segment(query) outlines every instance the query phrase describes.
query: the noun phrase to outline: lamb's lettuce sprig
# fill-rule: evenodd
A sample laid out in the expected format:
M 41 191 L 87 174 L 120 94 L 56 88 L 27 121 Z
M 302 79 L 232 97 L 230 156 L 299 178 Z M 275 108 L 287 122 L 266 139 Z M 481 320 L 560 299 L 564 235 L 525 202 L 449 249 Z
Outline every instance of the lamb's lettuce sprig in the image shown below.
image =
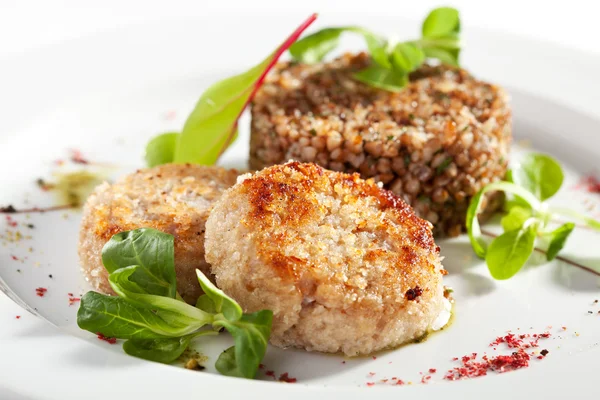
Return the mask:
M 371 65 L 355 73 L 354 78 L 362 82 L 378 88 L 390 91 L 400 91 L 408 82 L 410 73 L 416 70 L 428 59 L 436 59 L 448 65 L 458 66 L 461 46 L 459 38 L 460 30 L 460 18 L 459 13 L 456 9 L 448 7 L 440 7 L 431 11 L 423 22 L 421 32 L 421 38 L 403 42 L 395 43 L 358 26 L 334 27 L 322 29 L 295 42 L 290 48 L 290 53 L 295 60 L 307 63 L 314 63 L 322 61 L 324 57 L 338 46 L 340 37 L 345 32 L 357 34 L 364 38 L 372 61 Z
M 552 228 L 552 222 L 557 216 L 568 217 L 579 221 L 591 228 L 600 231 L 600 222 L 572 210 L 550 207 L 546 202 L 557 193 L 562 186 L 564 175 L 560 164 L 550 156 L 538 153 L 530 153 L 524 157 L 517 167 L 508 172 L 506 181 L 491 183 L 479 191 L 472 199 L 467 212 L 466 225 L 471 244 L 475 252 L 480 258 L 484 258 L 491 274 L 496 279 L 507 279 L 512 277 L 525 265 L 538 242 L 546 246 L 546 259 L 552 261 L 564 247 L 569 236 L 575 227 L 574 222 L 566 222 L 556 228 Z M 509 196 L 505 208 L 506 213 L 501 221 L 504 232 L 488 244 L 482 233 L 478 219 L 478 214 L 484 201 L 485 194 L 492 192 L 503 192 Z
M 200 271 L 196 271 L 201 286 L 205 294 L 200 296 L 195 307 L 184 302 L 177 293 L 174 263 L 174 244 L 172 236 L 152 229 L 143 228 L 114 235 L 103 249 L 102 258 L 109 275 L 109 283 L 118 296 L 109 296 L 91 291 L 83 295 L 77 317 L 79 327 L 94 333 L 126 340 L 123 345 L 125 352 L 136 357 L 163 363 L 171 363 L 181 356 L 194 338 L 207 335 L 215 335 L 223 328 L 233 336 L 235 345 L 221 354 L 215 365 L 218 371 L 224 375 L 254 378 L 265 353 L 271 329 L 272 311 L 264 310 L 251 314 L 244 314 L 240 305 L 218 288 Z

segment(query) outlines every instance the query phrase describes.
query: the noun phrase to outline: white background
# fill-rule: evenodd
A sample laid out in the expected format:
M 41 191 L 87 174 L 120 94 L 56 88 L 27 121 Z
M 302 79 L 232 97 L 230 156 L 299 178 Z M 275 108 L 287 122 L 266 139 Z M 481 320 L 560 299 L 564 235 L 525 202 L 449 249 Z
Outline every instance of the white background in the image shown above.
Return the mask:
M 523 0 L 457 0 L 453 1 L 405 0 L 291 0 L 162 0 L 105 0 L 99 1 L 79 0 L 0 0 L 0 58 L 55 42 L 79 37 L 125 25 L 183 16 L 205 15 L 214 10 L 219 11 L 227 10 L 233 13 L 241 13 L 249 9 L 257 9 L 276 16 L 277 10 L 296 11 L 301 15 L 314 11 L 324 14 L 333 13 L 341 9 L 376 13 L 387 12 L 420 20 L 427 11 L 433 7 L 444 4 L 454 5 L 460 9 L 464 24 L 529 36 L 600 54 L 600 24 L 598 16 L 600 6 L 596 0 L 543 1 Z

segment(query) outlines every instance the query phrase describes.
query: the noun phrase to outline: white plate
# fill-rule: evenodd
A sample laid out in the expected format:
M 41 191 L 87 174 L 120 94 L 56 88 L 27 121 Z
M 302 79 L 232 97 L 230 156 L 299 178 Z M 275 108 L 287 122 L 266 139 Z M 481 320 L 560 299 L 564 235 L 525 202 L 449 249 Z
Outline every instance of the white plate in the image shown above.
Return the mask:
M 0 295 L 0 398 L 67 399 L 139 398 L 155 399 L 212 394 L 227 398 L 248 395 L 270 397 L 304 398 L 308 395 L 358 399 L 370 394 L 385 398 L 436 396 L 459 398 L 477 389 L 490 399 L 503 399 L 507 393 L 540 397 L 559 394 L 598 397 L 597 368 L 600 352 L 600 306 L 591 303 L 600 296 L 599 277 L 559 262 L 529 267 L 509 282 L 492 281 L 484 264 L 475 258 L 464 237 L 440 242 L 449 274 L 445 282 L 455 288 L 456 318 L 451 327 L 420 344 L 363 358 L 345 359 L 340 356 L 270 348 L 264 362 L 268 369 L 298 378 L 298 384 L 271 383 L 262 371 L 261 380 L 249 381 L 156 364 L 125 356 L 119 346 L 112 346 L 75 327 L 76 305 L 70 307 L 67 293 L 78 295 L 87 289 L 79 273 L 76 250 L 80 214 L 72 211 L 12 216 L 18 225 L 15 229 L 3 220 L 0 233 L 17 230 L 32 237 L 0 246 L 0 282 L 19 304 L 42 317 L 36 317 Z M 0 204 L 51 206 L 56 199 L 35 187 L 36 177 L 51 177 L 55 159 L 65 159 L 69 148 L 78 148 L 91 160 L 118 164 L 122 168 L 109 171 L 114 176 L 143 165 L 141 155 L 146 140 L 158 132 L 179 128 L 204 87 L 216 79 L 246 68 L 266 55 L 305 17 L 301 15 L 272 17 L 224 15 L 191 20 L 167 20 L 157 24 L 136 26 L 68 43 L 2 61 L 0 108 L 2 115 L 0 178 L 4 188 L 0 194 Z M 463 64 L 476 75 L 507 86 L 513 97 L 516 139 L 529 139 L 535 148 L 555 155 L 567 168 L 567 182 L 555 202 L 585 211 L 588 203 L 600 204 L 600 197 L 571 189 L 581 175 L 593 171 L 600 156 L 598 109 L 600 91 L 593 87 L 600 64 L 599 58 L 546 44 L 467 28 Z M 487 344 L 508 330 L 526 333 L 551 332 L 553 336 L 540 344 L 551 352 L 545 360 L 533 360 L 529 369 L 451 383 L 442 379 L 445 371 L 457 365 L 452 359 L 472 352 L 498 354 Z M 358 23 L 381 32 L 410 36 L 417 32 L 417 25 L 396 18 L 337 14 L 323 16 L 315 26 Z M 578 229 L 568 243 L 565 254 L 599 268 L 598 234 Z M 221 161 L 227 165 L 244 166 L 247 158 L 247 130 Z M 227 344 L 227 337 L 199 341 L 199 349 L 211 359 L 206 364 L 211 373 L 214 358 Z M 381 382 L 394 376 L 414 383 L 400 387 Z M 419 383 L 430 368 L 438 369 L 427 385 Z M 44 297 L 36 297 L 37 286 L 49 289 Z M 515 147 L 514 157 L 526 149 Z M 345 45 L 354 46 L 359 42 L 347 41 Z

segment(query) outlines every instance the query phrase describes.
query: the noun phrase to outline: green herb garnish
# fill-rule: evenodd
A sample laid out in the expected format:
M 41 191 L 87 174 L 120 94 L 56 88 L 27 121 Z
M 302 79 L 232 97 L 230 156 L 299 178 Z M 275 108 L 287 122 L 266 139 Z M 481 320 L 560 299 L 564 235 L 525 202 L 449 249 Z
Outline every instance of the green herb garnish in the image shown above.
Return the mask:
M 399 91 L 409 82 L 409 74 L 417 69 L 428 59 L 436 59 L 443 63 L 458 67 L 460 48 L 459 34 L 460 30 L 460 18 L 457 9 L 446 7 L 441 7 L 430 12 L 423 23 L 422 28 L 422 34 L 420 39 L 397 43 L 393 43 L 363 28 L 355 26 L 326 28 L 303 38 L 295 43 L 290 48 L 290 53 L 295 60 L 307 63 L 313 63 L 321 61 L 324 57 L 338 46 L 341 33 L 349 32 L 361 35 L 365 40 L 373 63 L 368 67 L 355 73 L 355 79 L 375 87 L 391 91 Z
M 491 275 L 496 279 L 508 279 L 515 275 L 525 264 L 535 249 L 536 240 L 546 244 L 546 257 L 548 261 L 553 260 L 564 246 L 575 225 L 572 221 L 565 223 L 555 229 L 550 228 L 553 218 L 557 216 L 571 217 L 582 222 L 592 228 L 600 231 L 600 222 L 574 211 L 551 207 L 545 202 L 556 194 L 562 185 L 564 177 L 562 169 L 558 162 L 548 155 L 530 152 L 521 162 L 518 167 L 508 172 L 508 180 L 489 184 L 481 190 L 472 198 L 467 214 L 466 224 L 472 247 L 478 256 L 485 259 Z M 482 234 L 477 216 L 485 193 L 500 191 L 512 196 L 505 204 L 506 213 L 501 221 L 504 233 L 497 237 L 488 245 Z
M 265 353 L 271 329 L 272 311 L 266 310 L 251 314 L 244 314 L 239 304 L 211 283 L 209 279 L 197 270 L 198 279 L 205 294 L 200 296 L 195 307 L 185 303 L 177 293 L 174 263 L 174 245 L 173 236 L 151 229 L 143 228 L 114 235 L 104 247 L 102 253 L 103 264 L 109 273 L 109 283 L 118 296 L 109 296 L 90 291 L 83 296 L 77 316 L 78 327 L 96 334 L 128 340 L 122 346 L 126 353 L 140 358 L 163 363 L 172 363 L 186 350 L 194 338 L 207 335 L 216 335 L 222 327 L 234 337 L 235 345 L 221 354 L 215 365 L 218 371 L 224 375 L 254 378 Z
M 166 133 L 153 138 L 146 147 L 146 161 L 149 166 L 153 166 L 172 162 L 183 163 L 187 162 L 208 165 L 213 165 L 235 139 L 237 134 L 237 123 L 241 115 L 252 99 L 268 73 L 276 63 L 279 58 L 301 34 L 318 17 L 314 14 L 300 26 L 272 53 L 260 63 L 244 73 L 225 79 L 214 84 L 204 92 L 186 122 L 181 133 Z

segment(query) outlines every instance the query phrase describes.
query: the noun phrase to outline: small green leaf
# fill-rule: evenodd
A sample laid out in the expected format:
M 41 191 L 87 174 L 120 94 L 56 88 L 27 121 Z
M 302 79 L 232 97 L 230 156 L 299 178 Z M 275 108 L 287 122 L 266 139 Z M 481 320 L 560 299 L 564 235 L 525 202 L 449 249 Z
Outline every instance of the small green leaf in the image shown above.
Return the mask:
M 141 307 L 149 307 L 153 309 L 156 314 L 168 322 L 172 322 L 175 325 L 185 326 L 190 330 L 187 334 L 213 321 L 212 315 L 177 299 L 148 293 L 146 289 L 142 287 L 131 279 L 141 267 L 137 266 L 130 266 L 113 272 L 109 276 L 109 282 L 113 290 L 121 297 Z
M 170 163 L 174 161 L 176 143 L 179 137 L 179 133 L 175 132 L 169 132 L 157 136 L 150 140 L 146 147 L 145 158 L 148 167 L 153 167 L 159 165 Z
M 394 48 L 391 57 L 392 64 L 397 71 L 403 74 L 407 74 L 416 70 L 421 66 L 425 59 L 425 55 L 422 49 L 411 43 L 398 43 Z
M 148 285 L 145 292 L 176 298 L 176 280 L 174 264 L 174 236 L 153 229 L 143 228 L 134 230 L 122 232 L 115 235 L 107 242 L 102 251 L 102 260 L 107 272 L 111 273 L 121 268 L 136 265 L 142 267 L 138 269 L 132 280 L 143 286 Z
M 502 218 L 501 223 L 504 231 L 512 231 L 520 229 L 525 223 L 532 215 L 531 209 L 516 206 L 511 208 L 508 214 L 507 214 Z
M 522 160 L 518 168 L 511 170 L 510 177 L 514 183 L 523 187 L 535 195 L 538 199 L 543 201 L 553 196 L 561 187 L 564 177 L 562 169 L 559 163 L 551 157 L 547 155 L 538 153 L 529 153 Z
M 446 36 L 448 37 L 422 38 L 417 41 L 419 46 L 425 49 L 429 48 L 434 49 L 439 49 L 449 51 L 460 51 L 461 47 L 460 39 L 456 36 Z
M 218 358 L 222 361 L 216 363 L 216 368 L 223 374 L 236 372 L 237 376 L 249 378 L 254 378 L 261 362 L 265 354 L 271 330 L 273 313 L 269 310 L 264 310 L 251 314 L 245 314 L 237 321 L 219 320 L 212 324 L 216 327 L 222 326 L 233 336 L 235 341 L 234 360 L 235 364 L 232 364 L 231 353 L 222 355 Z
M 339 39 L 342 33 L 347 32 L 351 32 L 359 34 L 363 36 L 366 42 L 371 56 L 376 63 L 384 67 L 390 67 L 390 63 L 387 57 L 386 46 L 386 42 L 381 38 L 365 29 L 354 26 L 336 27 L 323 29 L 305 37 L 295 42 L 290 48 L 290 54 L 295 60 L 310 64 L 322 61 L 325 56 L 336 48 L 339 44 Z
M 328 53 L 332 51 L 338 46 L 340 35 L 349 28 L 339 27 L 341 28 L 326 28 L 300 39 L 290 46 L 289 50 L 291 55 L 295 60 L 310 64 L 320 62 Z
M 370 32 L 363 29 L 359 29 L 359 33 L 362 34 L 367 44 L 367 47 L 371 56 L 372 60 L 378 65 L 385 68 L 391 68 L 391 64 L 389 58 L 387 50 L 387 41 L 375 35 Z
M 221 290 L 216 287 L 198 268 L 196 271 L 199 282 L 204 292 L 212 301 L 214 305 L 214 309 L 218 313 L 222 313 L 229 321 L 237 321 L 242 317 L 243 311 L 237 302 L 228 296 Z M 206 304 L 204 299 L 201 305 Z
M 535 226 L 531 226 L 504 233 L 492 241 L 487 251 L 486 258 L 486 262 L 491 275 L 496 279 L 501 280 L 508 279 L 515 275 L 525 264 L 533 251 L 535 242 L 536 232 Z
M 162 363 L 171 363 L 181 356 L 189 345 L 192 335 L 189 335 L 181 337 L 158 339 L 130 339 L 123 344 L 124 351 L 128 354 L 139 358 Z
M 483 201 L 483 195 L 488 192 L 498 191 L 502 191 L 520 196 L 530 205 L 533 210 L 538 210 L 542 207 L 540 201 L 532 194 L 524 188 L 513 183 L 501 181 L 493 183 L 488 185 L 482 189 L 472 198 L 467 211 L 466 222 L 467 230 L 471 244 L 476 254 L 481 258 L 485 257 L 487 249 L 486 243 L 482 236 L 478 218 L 479 210 Z
M 452 66 L 459 66 L 458 58 L 458 54 L 445 49 L 437 48 L 424 48 L 423 50 L 426 57 L 429 58 L 437 59 L 444 64 Z
M 238 377 L 244 377 L 240 371 L 236 362 L 235 355 L 235 346 L 231 346 L 220 354 L 215 364 L 216 370 L 223 375 L 227 376 Z
M 515 207 L 526 209 L 532 212 L 531 206 L 525 201 L 519 197 L 517 196 L 513 196 L 513 197 L 505 200 L 503 208 L 505 212 L 510 212 L 511 209 Z
M 157 339 L 130 339 L 123 344 L 124 351 L 128 354 L 139 358 L 162 363 L 171 363 L 178 359 L 189 346 L 192 339 L 199 336 L 219 335 L 216 331 L 201 331 L 193 334 L 180 337 Z
M 101 333 L 106 336 L 124 339 L 154 339 L 175 336 L 182 336 L 193 332 L 196 328 L 191 329 L 184 323 L 174 324 L 175 321 L 166 321 L 156 314 L 149 308 L 137 306 L 119 297 L 104 295 L 91 291 L 82 296 L 77 316 L 77 323 L 80 328 L 93 333 Z
M 460 32 L 460 20 L 459 13 L 456 9 L 448 7 L 440 7 L 431 11 L 423 23 L 422 28 L 422 35 L 425 37 L 441 37 L 455 35 Z
M 206 312 L 213 314 L 216 314 L 220 311 L 217 311 L 216 306 L 214 302 L 208 295 L 204 294 L 198 298 L 198 299 L 196 303 L 196 307 Z
M 373 65 L 371 66 L 359 71 L 354 74 L 354 78 L 359 81 L 374 87 L 394 92 L 400 91 L 408 82 L 408 75 L 400 75 L 394 70 L 384 68 L 377 65 Z
M 548 262 L 554 259 L 562 249 L 566 243 L 567 239 L 575 227 L 575 224 L 570 222 L 564 224 L 555 230 L 551 232 L 551 237 L 549 246 L 546 253 Z

